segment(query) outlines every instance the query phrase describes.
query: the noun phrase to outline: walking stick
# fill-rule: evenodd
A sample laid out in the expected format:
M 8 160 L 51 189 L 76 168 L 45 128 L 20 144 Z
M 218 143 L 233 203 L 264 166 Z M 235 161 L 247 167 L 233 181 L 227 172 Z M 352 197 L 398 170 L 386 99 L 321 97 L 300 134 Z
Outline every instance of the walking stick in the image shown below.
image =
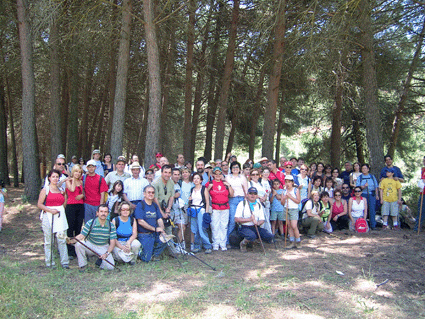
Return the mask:
M 417 234 L 419 235 L 421 226 L 421 217 L 422 213 L 423 201 L 424 193 L 423 195 L 424 190 L 423 189 L 421 196 L 421 201 L 420 208 L 419 217 L 418 226 L 418 230 Z
M 254 223 L 255 228 L 257 233 L 257 235 L 260 241 L 264 254 L 265 256 L 266 254 L 265 249 L 260 235 L 257 225 Z M 254 215 L 250 205 L 249 206 L 249 202 L 248 204 L 250 209 L 251 215 L 252 217 L 253 215 L 255 219 L 255 215 Z
M 284 242 L 284 246 L 286 249 L 287 241 L 288 225 L 288 199 L 287 197 L 286 204 L 286 212 L 285 227 L 284 235 L 285 237 Z
M 172 247 L 170 243 L 171 239 L 170 237 L 167 241 L 167 239 L 163 233 L 161 231 L 160 235 L 162 235 L 162 237 L 165 242 L 170 249 L 169 250 L 171 253 L 173 258 L 174 257 L 179 263 L 181 268 L 185 271 L 186 271 L 183 266 L 181 262 L 178 258 L 174 252 Z
M 53 261 L 53 257 L 54 241 L 55 243 L 54 236 L 54 229 L 53 231 L 54 225 L 54 216 L 52 213 L 52 217 L 51 232 L 51 245 L 50 262 L 50 267 L 54 266 L 53 265 L 52 263 Z
M 82 242 L 78 239 L 75 237 L 71 238 L 67 237 L 66 240 L 67 243 L 70 244 L 71 244 L 70 240 L 74 239 L 79 243 L 92 252 L 93 252 L 99 259 L 101 255 L 94 250 L 89 247 Z M 106 262 L 115 268 L 116 270 L 121 271 L 120 269 L 106 259 L 102 260 Z

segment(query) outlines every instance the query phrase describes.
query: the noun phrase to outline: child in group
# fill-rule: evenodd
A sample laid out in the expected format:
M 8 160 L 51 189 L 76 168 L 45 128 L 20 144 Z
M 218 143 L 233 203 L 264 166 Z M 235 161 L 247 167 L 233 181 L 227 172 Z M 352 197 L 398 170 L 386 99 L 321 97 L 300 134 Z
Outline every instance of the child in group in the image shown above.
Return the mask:
M 323 191 L 323 187 L 321 186 L 322 182 L 322 177 L 320 176 L 316 176 L 313 178 L 313 182 L 311 191 L 315 191 L 319 193 L 319 194 Z
M 112 189 L 111 190 L 108 194 L 108 202 L 107 202 L 109 210 L 109 214 L 107 218 L 107 219 L 111 221 L 120 214 L 118 214 L 118 207 L 121 202 L 124 201 L 130 202 L 124 192 L 124 186 L 122 181 L 121 180 L 117 180 L 113 185 Z
M 0 182 L 0 232 L 2 229 L 2 225 L 4 209 L 5 197 L 7 197 L 7 191 L 5 187 L 4 187 L 5 185 L 3 181 L 1 179 Z
M 300 190 L 299 192 L 294 186 L 294 179 L 292 175 L 287 175 L 285 178 L 285 184 L 286 188 L 283 192 L 283 196 L 281 198 L 281 203 L 284 207 L 285 211 L 288 210 L 288 220 L 286 221 L 287 229 L 289 229 L 290 244 L 285 249 L 301 248 L 300 234 L 298 228 L 298 224 L 299 214 L 298 205 L 301 200 Z
M 283 210 L 283 206 L 281 202 L 283 191 L 280 187 L 281 183 L 278 179 L 274 179 L 272 183 L 272 187 L 273 187 L 270 201 L 271 203 L 271 212 L 270 217 L 272 234 L 275 235 L 276 223 L 282 237 L 285 236 L 283 228 L 283 222 L 285 219 L 284 211 Z
M 393 230 L 399 230 L 398 219 L 399 207 L 402 203 L 401 198 L 401 184 L 398 180 L 394 180 L 394 174 L 395 172 L 393 168 L 387 168 L 386 176 L 381 182 L 379 187 L 380 191 L 380 195 L 382 207 L 381 211 L 383 218 L 383 229 L 388 229 L 388 216 L 391 215 L 393 223 Z
M 324 192 L 327 192 L 329 198 L 333 198 L 334 190 L 334 183 L 333 179 L 328 177 L 327 179 L 326 177 Z

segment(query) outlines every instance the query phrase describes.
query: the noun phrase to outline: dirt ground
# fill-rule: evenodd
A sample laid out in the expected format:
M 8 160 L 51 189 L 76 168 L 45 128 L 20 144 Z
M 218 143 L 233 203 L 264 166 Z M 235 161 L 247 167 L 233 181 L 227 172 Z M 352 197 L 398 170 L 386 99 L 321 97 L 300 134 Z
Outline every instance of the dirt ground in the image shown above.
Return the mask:
M 411 230 L 392 231 L 374 231 L 369 234 L 354 234 L 347 231 L 337 232 L 333 235 L 321 234 L 315 239 L 302 238 L 303 249 L 287 251 L 283 247 L 283 242 L 278 243 L 277 249 L 272 245 L 266 245 L 266 257 L 258 244 L 244 254 L 235 249 L 224 252 L 214 252 L 210 255 L 198 254 L 201 259 L 218 268 L 215 273 L 194 259 L 185 260 L 184 265 L 188 270 L 170 278 L 157 278 L 157 273 L 149 273 L 149 285 L 138 287 L 127 286 L 113 296 L 124 302 L 130 310 L 136 313 L 136 317 L 257 318 L 269 317 L 278 318 L 425 318 L 425 235 L 423 231 L 419 236 Z M 3 220 L 3 230 L 0 234 L 0 260 L 6 255 L 9 261 L 16 261 L 25 268 L 25 263 L 36 262 L 35 275 L 48 273 L 43 261 L 43 237 L 38 216 L 39 212 L 34 203 L 24 205 L 20 198 L 23 190 L 10 188 Z M 178 268 L 179 264 L 174 259 L 167 259 L 157 264 L 162 269 Z M 73 278 L 78 278 L 77 263 L 74 259 L 70 265 Z M 171 304 L 173 310 L 164 315 L 164 304 L 166 299 L 168 310 Z M 116 309 L 112 308 L 108 311 L 117 314 Z M 78 286 L 80 279 L 73 279 Z M 143 267 L 139 263 L 134 267 Z

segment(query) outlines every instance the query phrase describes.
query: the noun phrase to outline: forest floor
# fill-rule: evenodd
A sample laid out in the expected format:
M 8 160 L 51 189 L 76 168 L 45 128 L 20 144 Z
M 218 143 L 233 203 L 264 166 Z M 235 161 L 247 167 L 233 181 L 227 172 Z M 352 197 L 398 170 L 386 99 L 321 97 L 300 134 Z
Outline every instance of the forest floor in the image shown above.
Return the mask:
M 246 253 L 235 250 L 215 252 L 210 255 L 196 254 L 218 270 L 213 270 L 191 257 L 182 261 L 183 269 L 175 259 L 166 257 L 160 262 L 144 264 L 139 261 L 135 266 L 119 265 L 121 272 L 97 270 L 92 261 L 87 272 L 79 273 L 76 259 L 70 262 L 70 270 L 49 270 L 44 266 L 43 251 L 43 234 L 40 227 L 39 212 L 34 203 L 23 204 L 21 198 L 23 190 L 10 187 L 0 240 L 0 312 L 4 318 L 228 318 L 425 318 L 425 233 L 418 235 L 411 230 L 391 231 L 375 231 L 369 234 L 354 234 L 346 232 L 336 232 L 334 236 L 323 234 L 314 239 L 302 238 L 303 249 L 286 251 L 283 247 L 283 242 L 279 242 L 277 249 L 272 245 L 266 244 L 266 256 L 262 253 L 261 246 L 257 245 Z

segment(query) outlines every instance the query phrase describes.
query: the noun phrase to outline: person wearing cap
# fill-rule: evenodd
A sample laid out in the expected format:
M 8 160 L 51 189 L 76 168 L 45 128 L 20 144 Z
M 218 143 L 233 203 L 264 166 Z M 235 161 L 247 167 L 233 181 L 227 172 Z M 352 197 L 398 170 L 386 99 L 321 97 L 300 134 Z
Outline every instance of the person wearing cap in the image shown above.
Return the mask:
M 72 162 L 68 163 L 68 169 L 70 173 L 71 171 L 73 166 L 77 164 L 78 164 L 78 160 L 76 155 L 73 155 L 71 159 L 71 161 Z
M 132 174 L 130 178 L 125 179 L 124 184 L 124 191 L 127 195 L 127 197 L 132 204 L 133 210 L 139 202 L 144 199 L 144 195 L 143 190 L 149 183 L 146 179 L 141 176 L 141 167 L 138 162 L 133 162 L 130 167 Z
M 108 186 L 105 181 L 103 177 L 95 172 L 96 168 L 96 162 L 93 160 L 89 160 L 87 163 L 87 174 L 83 176 L 84 203 L 84 211 L 85 209 L 84 218 L 85 222 L 96 217 L 96 213 L 98 206 L 105 203 L 105 194 L 108 190 Z
M 61 174 L 59 178 L 59 181 L 57 185 L 58 187 L 61 191 L 65 191 L 66 187 L 65 183 L 68 177 L 67 170 L 66 171 L 65 157 L 63 154 L 59 154 L 56 159 L 53 168 L 54 169 L 60 172 L 61 172 Z M 45 181 L 43 187 L 44 188 L 50 184 L 48 177 L 46 175 Z
M 301 201 L 300 191 L 294 186 L 294 177 L 291 175 L 287 175 L 285 178 L 285 184 L 286 186 L 281 198 L 281 202 L 285 209 L 288 213 L 288 217 L 286 221 L 287 229 L 289 229 L 290 244 L 285 248 L 289 249 L 294 248 L 301 248 L 300 234 L 298 228 L 299 211 L 298 206 Z
M 157 152 L 155 156 L 156 159 L 156 163 L 159 164 L 160 164 L 161 158 L 164 157 L 162 153 L 161 152 Z
M 391 156 L 387 154 L 384 158 L 385 165 L 382 169 L 380 175 L 380 181 L 387 177 L 386 172 L 388 169 L 393 168 L 394 172 L 394 173 L 393 177 L 395 181 L 400 181 L 398 182 L 403 183 L 404 181 L 404 177 L 399 167 L 393 165 L 393 160 Z
M 100 175 L 100 176 L 104 177 L 104 171 L 102 163 L 100 159 L 101 157 L 101 153 L 99 149 L 95 149 L 92 154 L 92 159 L 96 164 L 96 171 L 95 169 L 96 174 Z
M 185 159 L 183 154 L 178 154 L 176 160 L 176 164 L 175 162 L 174 167 L 178 168 L 180 169 L 184 167 Z
M 154 181 L 155 173 L 153 168 L 148 168 L 145 172 L 145 177 L 150 185 L 152 185 L 153 181 Z
M 267 165 L 270 170 L 269 181 L 271 181 L 271 182 L 276 179 L 279 180 L 280 184 L 280 187 L 282 190 L 285 184 L 285 175 L 282 171 L 278 170 L 276 162 L 274 160 L 270 160 Z
M 259 161 L 258 163 L 260 163 L 261 167 L 264 168 L 268 168 L 268 163 L 269 161 L 267 157 L 262 157 Z
M 105 178 L 106 183 L 108 184 L 109 188 L 108 192 L 112 191 L 112 187 L 116 181 L 120 180 L 123 182 L 127 179 L 131 177 L 131 175 L 130 174 L 125 172 L 124 170 L 126 165 L 126 161 L 124 157 L 120 156 L 117 161 L 115 165 L 116 170 L 109 173 L 107 175 Z
M 227 236 L 227 231 L 229 220 L 229 197 L 233 196 L 233 190 L 231 186 L 227 181 L 223 179 L 222 171 L 220 167 L 215 167 L 212 171 L 213 179 L 205 184 L 205 196 L 211 198 L 210 202 L 212 207 L 211 222 L 212 237 L 213 243 L 213 250 L 218 250 L 220 247 L 222 251 L 227 250 L 226 244 Z M 208 213 L 211 207 L 206 207 Z
M 265 220 L 263 208 L 262 206 L 257 200 L 258 193 L 256 187 L 249 187 L 246 199 L 240 202 L 237 207 L 236 212 L 234 219 L 235 223 L 239 223 L 241 225 L 238 231 L 239 235 L 244 238 L 240 244 L 240 248 L 241 252 L 246 252 L 246 246 L 251 242 L 258 239 L 257 229 L 260 236 L 262 240 L 271 243 L 273 239 L 273 235 L 265 229 L 260 227 L 264 222 Z
M 381 210 L 383 218 L 383 229 L 388 228 L 388 218 L 389 214 L 392 217 L 393 227 L 394 230 L 399 230 L 398 219 L 399 208 L 402 204 L 401 195 L 401 184 L 399 180 L 394 180 L 394 175 L 395 171 L 393 167 L 389 167 L 386 171 L 387 177 L 381 180 L 379 188 L 380 188 L 380 197 L 382 206 Z
M 124 171 L 130 175 L 130 176 L 132 175 L 131 168 L 130 168 L 132 163 L 137 162 L 138 162 L 141 167 L 140 170 L 141 170 L 140 175 L 142 177 L 144 177 L 145 173 L 145 171 L 144 167 L 140 165 L 139 159 L 137 155 L 135 154 L 133 154 L 131 158 L 131 163 L 125 165 Z M 124 156 L 119 156 L 121 157 L 125 159 Z

